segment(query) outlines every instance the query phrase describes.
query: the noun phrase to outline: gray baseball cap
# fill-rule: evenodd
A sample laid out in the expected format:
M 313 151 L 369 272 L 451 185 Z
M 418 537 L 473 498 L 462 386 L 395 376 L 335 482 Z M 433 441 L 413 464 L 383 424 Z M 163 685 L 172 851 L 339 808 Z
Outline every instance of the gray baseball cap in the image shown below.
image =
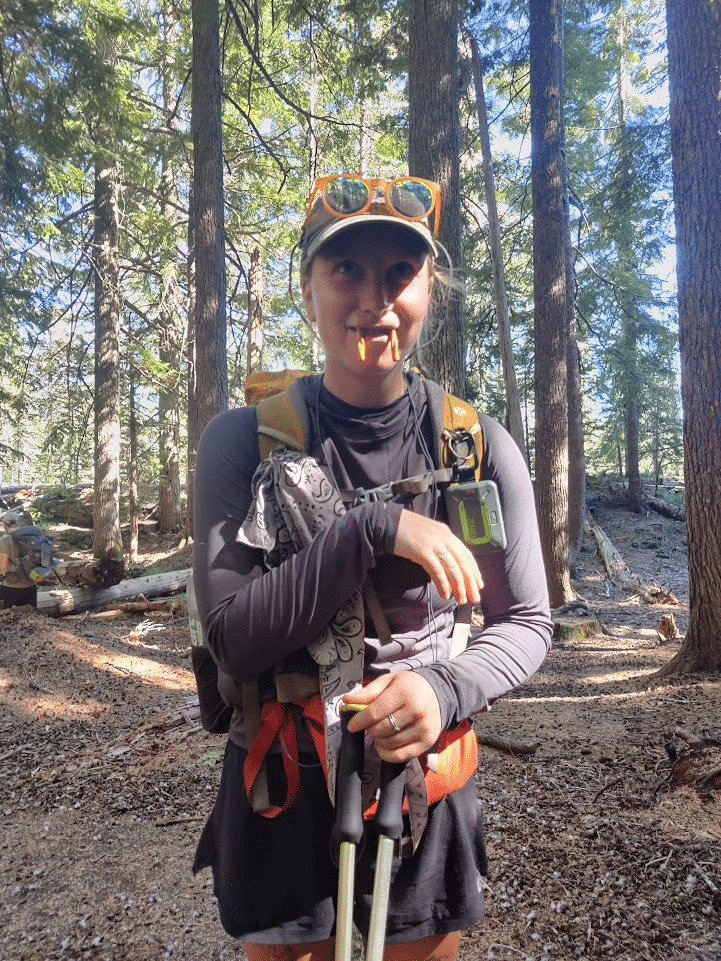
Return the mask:
M 347 230 L 362 224 L 373 223 L 407 231 L 422 239 L 434 257 L 438 255 L 438 248 L 434 239 L 434 226 L 440 212 L 440 200 L 434 200 L 433 187 L 440 199 L 440 187 L 431 182 L 409 177 L 389 182 L 385 188 L 371 185 L 387 182 L 374 180 L 367 181 L 356 175 L 338 175 L 330 178 L 321 178 L 316 183 L 315 193 L 304 224 L 300 240 L 301 268 L 332 238 Z M 331 180 L 334 188 L 332 199 L 336 205 L 335 211 L 329 207 L 317 185 Z M 353 203 L 356 199 L 355 188 L 359 185 L 368 192 L 358 201 L 359 213 L 353 213 Z M 414 186 L 426 192 L 428 198 L 427 207 L 414 191 Z M 386 198 L 386 190 L 392 203 L 393 213 Z M 346 195 L 351 197 L 351 204 L 344 203 Z M 431 208 L 426 216 L 423 211 Z

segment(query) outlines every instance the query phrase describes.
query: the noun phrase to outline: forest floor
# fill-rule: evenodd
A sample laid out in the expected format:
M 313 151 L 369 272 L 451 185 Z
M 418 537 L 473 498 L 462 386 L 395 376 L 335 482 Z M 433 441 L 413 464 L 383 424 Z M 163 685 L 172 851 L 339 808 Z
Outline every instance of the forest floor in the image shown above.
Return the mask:
M 626 512 L 623 500 L 604 493 L 590 502 L 594 517 L 643 583 L 661 585 L 676 601 L 651 605 L 610 585 L 593 543 L 585 544 L 575 589 L 604 628 L 583 638 L 559 640 L 536 677 L 474 721 L 478 732 L 539 744 L 534 754 L 514 755 L 485 746 L 478 774 L 478 797 L 485 819 L 490 862 L 486 919 L 462 937 L 461 961 L 568 961 L 579 958 L 611 958 L 626 961 L 719 961 L 721 953 L 721 677 L 689 676 L 655 683 L 653 676 L 677 652 L 681 639 L 662 641 L 656 631 L 663 614 L 672 614 L 682 635 L 687 624 L 687 578 L 684 524 L 653 513 L 641 517 Z M 224 740 L 200 730 L 194 713 L 187 613 L 178 603 L 168 610 L 136 615 L 116 609 L 50 619 L 24 608 L 0 613 L 0 811 L 3 827 L 0 857 L 0 958 L 9 961 L 241 961 L 245 952 L 219 927 L 209 871 L 193 877 L 190 869 L 196 842 L 219 782 Z M 140 545 L 148 572 L 188 567 L 190 550 L 179 551 L 168 541 L 146 537 Z

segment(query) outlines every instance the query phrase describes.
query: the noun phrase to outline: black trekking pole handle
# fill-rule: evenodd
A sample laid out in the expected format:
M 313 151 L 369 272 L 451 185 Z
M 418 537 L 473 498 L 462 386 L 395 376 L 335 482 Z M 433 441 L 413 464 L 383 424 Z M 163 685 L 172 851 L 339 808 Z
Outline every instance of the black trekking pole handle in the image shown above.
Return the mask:
M 336 779 L 336 808 L 332 836 L 335 843 L 347 842 L 357 844 L 362 840 L 363 832 L 361 786 L 364 764 L 364 732 L 349 733 L 347 729 L 348 723 L 354 714 L 363 709 L 363 706 L 342 704 L 340 709 L 341 741 Z
M 380 780 L 380 793 L 377 810 L 373 822 L 374 828 L 378 834 L 396 840 L 401 837 L 403 828 L 402 811 L 402 806 L 405 787 L 405 763 L 383 762 L 381 767 Z
M 341 740 L 336 778 L 336 811 L 332 834 L 333 847 L 338 847 L 338 867 L 339 871 L 335 955 L 335 961 L 350 961 L 353 941 L 353 913 L 355 858 L 355 847 L 363 838 L 361 783 L 364 766 L 364 732 L 349 733 L 347 729 L 348 722 L 354 714 L 363 709 L 364 705 L 342 704 L 340 708 Z

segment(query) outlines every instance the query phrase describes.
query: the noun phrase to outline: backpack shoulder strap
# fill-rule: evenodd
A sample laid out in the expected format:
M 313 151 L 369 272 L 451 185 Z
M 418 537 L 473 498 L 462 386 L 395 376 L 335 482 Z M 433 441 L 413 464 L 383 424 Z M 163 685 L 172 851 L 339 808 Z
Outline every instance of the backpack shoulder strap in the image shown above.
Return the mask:
M 310 416 L 304 397 L 304 381 L 309 378 L 303 377 L 292 381 L 283 391 L 259 399 L 256 406 L 258 438 L 261 460 L 267 458 L 271 452 L 285 446 L 300 453 L 306 453 L 310 434 Z
M 427 393 L 434 438 L 434 458 L 437 468 L 450 468 L 455 464 L 449 444 L 452 435 L 462 430 L 468 431 L 473 437 L 475 443 L 477 456 L 476 480 L 482 479 L 483 432 L 476 412 L 471 404 L 443 390 L 441 386 L 430 380 L 423 381 Z
M 306 454 L 310 432 L 310 416 L 304 398 L 303 372 L 285 371 L 278 374 L 253 374 L 254 380 L 246 389 L 246 401 L 256 407 L 258 442 L 261 461 L 265 459 L 274 451 L 284 447 Z M 242 700 L 248 746 L 256 743 L 262 727 L 261 707 L 257 679 L 242 684 Z M 251 795 L 251 802 L 255 813 L 265 814 L 271 809 L 268 791 L 266 770 L 264 765 L 260 765 Z
M 482 480 L 483 433 L 476 410 L 469 403 L 447 392 L 433 381 L 425 380 L 426 389 L 433 428 L 435 449 L 434 454 L 438 467 L 451 467 L 453 460 L 449 442 L 457 432 L 464 430 L 471 434 L 476 447 L 477 461 L 475 480 Z M 469 603 L 458 607 L 451 643 L 450 658 L 455 657 L 465 649 L 470 634 L 472 605 Z

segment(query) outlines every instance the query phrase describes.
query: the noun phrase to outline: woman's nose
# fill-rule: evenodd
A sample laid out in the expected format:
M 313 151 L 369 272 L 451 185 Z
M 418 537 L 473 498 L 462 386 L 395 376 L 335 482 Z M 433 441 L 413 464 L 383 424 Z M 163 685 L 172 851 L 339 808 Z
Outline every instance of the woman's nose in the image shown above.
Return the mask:
M 361 305 L 364 310 L 376 313 L 380 313 L 387 307 L 390 302 L 390 296 L 383 276 L 373 271 L 369 271 L 364 280 L 361 293 Z

